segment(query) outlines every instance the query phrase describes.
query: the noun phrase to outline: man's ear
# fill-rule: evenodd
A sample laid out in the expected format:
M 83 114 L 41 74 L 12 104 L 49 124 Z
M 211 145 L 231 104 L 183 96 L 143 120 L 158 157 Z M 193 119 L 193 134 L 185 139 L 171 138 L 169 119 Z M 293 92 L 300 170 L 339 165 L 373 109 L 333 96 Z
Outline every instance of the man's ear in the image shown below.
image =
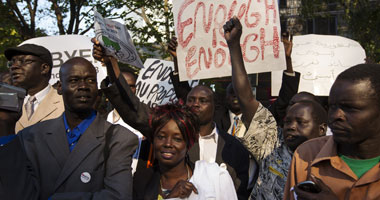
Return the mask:
M 327 123 L 323 123 L 319 125 L 319 136 L 325 136 L 327 131 Z
M 45 75 L 48 74 L 49 74 L 51 68 L 52 67 L 47 64 L 48 63 L 43 63 L 41 66 L 41 74 Z
M 62 85 L 60 81 L 58 80 L 56 84 L 57 84 L 57 93 L 60 95 L 62 95 Z

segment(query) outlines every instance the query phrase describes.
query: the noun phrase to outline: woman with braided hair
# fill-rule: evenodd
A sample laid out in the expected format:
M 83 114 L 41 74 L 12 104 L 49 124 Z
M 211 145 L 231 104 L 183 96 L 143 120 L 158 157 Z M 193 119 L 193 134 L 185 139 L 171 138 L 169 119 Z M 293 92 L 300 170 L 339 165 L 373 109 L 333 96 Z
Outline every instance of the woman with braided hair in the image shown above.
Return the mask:
M 149 123 L 153 131 L 150 138 L 153 146 L 153 166 L 150 173 L 146 170 L 136 172 L 134 176 L 134 199 L 168 199 L 172 198 L 183 199 L 205 199 L 209 198 L 216 199 L 237 199 L 236 192 L 231 178 L 227 170 L 220 167 L 215 163 L 209 163 L 205 161 L 197 161 L 195 164 L 190 162 L 187 155 L 188 151 L 198 139 L 199 125 L 199 120 L 195 113 L 190 108 L 178 103 L 156 106 L 152 110 Z

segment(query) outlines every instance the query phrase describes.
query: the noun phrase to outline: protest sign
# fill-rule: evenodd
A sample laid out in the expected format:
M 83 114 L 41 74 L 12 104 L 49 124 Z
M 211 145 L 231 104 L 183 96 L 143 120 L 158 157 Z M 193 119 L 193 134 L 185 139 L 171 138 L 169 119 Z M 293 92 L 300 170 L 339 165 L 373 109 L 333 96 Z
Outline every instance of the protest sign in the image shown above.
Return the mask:
M 106 51 L 106 55 L 112 56 L 118 59 L 118 61 L 126 64 L 130 64 L 135 66 L 139 68 L 143 68 L 142 60 L 141 61 L 134 45 L 126 27 L 122 24 L 118 22 L 103 18 L 98 12 L 94 11 L 95 24 L 94 25 L 95 30 L 96 38 L 105 49 Z
M 182 80 L 201 79 L 226 76 L 231 76 L 231 65 L 229 51 L 224 36 L 223 24 L 236 15 L 240 20 L 243 30 L 240 43 L 241 43 L 243 57 L 247 73 L 265 72 L 283 69 L 285 68 L 285 61 L 284 48 L 281 42 L 279 12 L 276 0 L 189 0 L 177 0 L 173 2 L 173 9 L 176 35 L 178 40 L 177 54 L 178 58 L 180 79 Z
M 51 78 L 49 82 L 51 84 L 56 83 L 59 79 L 59 69 L 62 64 L 69 59 L 75 57 L 82 57 L 90 61 L 95 67 L 97 72 L 98 86 L 100 86 L 100 82 L 107 76 L 106 68 L 101 65 L 101 63 L 96 61 L 92 56 L 92 51 L 93 45 L 90 38 L 82 35 L 61 35 L 59 36 L 51 36 L 35 38 L 24 41 L 22 44 L 34 44 L 42 46 L 46 48 L 51 52 L 53 61 L 53 66 Z
M 301 36 L 293 36 L 292 64 L 294 71 L 300 72 L 301 76 L 298 91 L 307 91 L 316 95 L 323 96 L 328 96 L 331 87 L 336 78 L 341 72 L 350 67 L 365 62 L 365 51 L 358 42 L 340 36 L 320 35 L 305 35 Z M 282 75 L 282 71 L 272 72 L 272 96 L 277 96 L 281 87 Z
M 170 74 L 174 69 L 174 63 L 170 61 L 167 61 L 155 59 L 147 59 L 144 64 L 144 68 L 139 72 L 139 76 L 137 80 L 136 87 L 136 96 L 143 102 L 147 104 L 151 107 L 156 105 L 160 105 L 176 100 L 176 95 L 170 78 Z M 189 81 L 190 86 L 193 87 L 198 84 L 198 80 Z

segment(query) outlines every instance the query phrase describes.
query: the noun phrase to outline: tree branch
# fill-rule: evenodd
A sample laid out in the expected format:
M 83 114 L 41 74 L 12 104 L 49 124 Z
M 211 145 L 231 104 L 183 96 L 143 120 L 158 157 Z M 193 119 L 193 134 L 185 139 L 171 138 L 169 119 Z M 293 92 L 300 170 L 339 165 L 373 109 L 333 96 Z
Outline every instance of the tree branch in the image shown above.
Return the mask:
M 94 27 L 94 23 L 91 24 L 91 25 L 80 33 L 80 35 L 82 35 L 89 31 L 90 30 Z
M 52 4 L 53 9 L 54 9 L 57 21 L 57 25 L 59 30 L 59 34 L 62 35 L 66 34 L 65 33 L 65 31 L 63 23 L 63 17 L 57 1 L 58 0 L 50 0 L 50 1 Z

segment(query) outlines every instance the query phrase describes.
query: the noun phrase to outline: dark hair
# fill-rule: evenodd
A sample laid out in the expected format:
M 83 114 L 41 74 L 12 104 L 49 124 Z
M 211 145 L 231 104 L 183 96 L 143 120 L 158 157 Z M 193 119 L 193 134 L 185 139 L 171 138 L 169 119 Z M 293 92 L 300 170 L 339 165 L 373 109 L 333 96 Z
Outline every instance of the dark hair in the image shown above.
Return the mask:
M 136 71 L 129 67 L 120 67 L 120 72 L 127 73 L 131 74 L 134 78 L 136 82 L 138 75 L 137 77 Z
M 182 103 L 170 103 L 154 107 L 151 114 L 149 123 L 153 131 L 151 137 L 153 139 L 155 134 L 164 126 L 171 120 L 175 121 L 185 140 L 188 149 L 190 149 L 198 138 L 200 126 L 199 120 L 197 116 L 190 107 L 180 104 Z
M 292 97 L 292 99 L 296 96 L 301 96 L 299 95 L 308 96 L 310 97 L 310 100 L 312 100 L 318 103 L 321 103 L 318 97 L 311 93 L 309 92 L 304 91 L 300 92 L 296 94 Z
M 380 106 L 380 66 L 379 64 L 360 64 L 347 69 L 346 70 L 339 74 L 336 80 L 346 80 L 354 82 L 355 81 L 360 81 L 367 80 L 371 83 L 371 87 L 375 90 L 375 95 L 378 101 L 378 105 Z
M 211 87 L 207 85 L 198 85 L 193 88 L 192 89 L 189 93 L 195 89 L 200 87 L 208 89 L 211 93 L 212 101 L 215 106 L 215 93 Z
M 290 108 L 289 106 L 288 110 L 292 107 L 299 104 L 302 105 L 307 106 L 312 108 L 312 112 L 311 114 L 313 118 L 314 121 L 319 125 L 325 123 L 327 123 L 328 119 L 328 116 L 326 111 L 320 103 L 313 101 L 307 100 L 303 100 L 293 104 Z

